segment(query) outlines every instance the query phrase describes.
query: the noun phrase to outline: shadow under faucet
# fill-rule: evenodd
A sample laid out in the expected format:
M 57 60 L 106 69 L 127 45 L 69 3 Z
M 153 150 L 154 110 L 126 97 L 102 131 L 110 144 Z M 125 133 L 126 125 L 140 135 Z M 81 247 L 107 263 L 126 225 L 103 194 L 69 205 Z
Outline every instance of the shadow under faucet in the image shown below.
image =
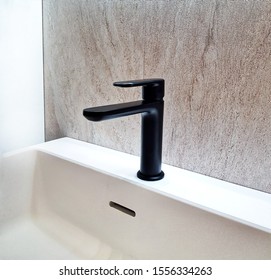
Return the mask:
M 114 86 L 121 87 L 133 87 L 142 86 L 142 96 L 143 100 L 131 102 L 110 105 L 88 108 L 83 110 L 83 114 L 89 121 L 100 121 L 142 113 L 141 142 L 141 150 L 140 169 L 137 173 L 137 177 L 143 180 L 152 181 L 160 180 L 164 177 L 164 173 L 161 169 L 162 155 L 163 116 L 164 103 L 163 99 L 164 95 L 164 79 L 143 79 L 141 80 L 122 81 L 113 83 Z

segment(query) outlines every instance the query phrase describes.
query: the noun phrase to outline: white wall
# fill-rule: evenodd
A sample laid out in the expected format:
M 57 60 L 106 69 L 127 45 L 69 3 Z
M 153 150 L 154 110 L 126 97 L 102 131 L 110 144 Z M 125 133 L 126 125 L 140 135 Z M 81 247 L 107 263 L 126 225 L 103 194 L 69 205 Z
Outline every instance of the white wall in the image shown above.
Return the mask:
M 0 0 L 0 155 L 5 152 L 42 142 L 44 141 L 44 115 L 43 92 L 43 73 L 42 42 L 42 4 L 41 0 Z

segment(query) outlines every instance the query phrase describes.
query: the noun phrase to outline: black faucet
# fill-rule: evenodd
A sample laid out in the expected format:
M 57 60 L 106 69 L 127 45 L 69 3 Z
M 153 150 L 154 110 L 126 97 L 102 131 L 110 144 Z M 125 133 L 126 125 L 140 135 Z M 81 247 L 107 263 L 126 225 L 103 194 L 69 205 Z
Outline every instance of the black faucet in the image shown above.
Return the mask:
M 164 79 L 144 79 L 140 80 L 122 81 L 113 83 L 114 86 L 123 87 L 131 87 L 142 86 L 142 96 L 143 100 L 125 103 L 89 108 L 83 110 L 83 114 L 89 121 L 101 121 L 141 113 L 142 115 L 141 144 L 141 156 L 140 169 L 137 173 L 137 177 L 143 180 L 152 181 L 159 180 L 164 177 L 164 173 L 161 169 L 162 153 L 163 114 L 164 103 L 163 99 L 164 95 Z

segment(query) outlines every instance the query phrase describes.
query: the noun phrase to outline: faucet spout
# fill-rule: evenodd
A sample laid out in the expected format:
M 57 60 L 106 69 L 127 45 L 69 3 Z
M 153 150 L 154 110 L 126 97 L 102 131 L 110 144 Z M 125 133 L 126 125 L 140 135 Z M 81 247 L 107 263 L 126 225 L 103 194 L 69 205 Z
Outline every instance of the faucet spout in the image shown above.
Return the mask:
M 143 100 L 118 104 L 87 108 L 83 110 L 83 114 L 88 120 L 97 122 L 136 114 L 141 114 L 142 118 L 141 135 L 141 152 L 140 169 L 137 173 L 138 178 L 149 181 L 161 180 L 164 176 L 164 172 L 161 170 L 162 154 L 163 117 L 163 113 L 164 103 L 163 99 L 164 93 L 164 79 L 155 79 L 147 80 L 142 80 L 119 82 L 114 83 L 115 86 L 126 87 L 139 86 L 143 86 Z
M 83 114 L 88 120 L 93 121 L 100 121 L 112 119 L 131 115 L 146 112 L 151 110 L 148 105 L 143 101 L 133 101 L 135 102 L 130 102 L 117 104 L 88 108 L 83 110 Z

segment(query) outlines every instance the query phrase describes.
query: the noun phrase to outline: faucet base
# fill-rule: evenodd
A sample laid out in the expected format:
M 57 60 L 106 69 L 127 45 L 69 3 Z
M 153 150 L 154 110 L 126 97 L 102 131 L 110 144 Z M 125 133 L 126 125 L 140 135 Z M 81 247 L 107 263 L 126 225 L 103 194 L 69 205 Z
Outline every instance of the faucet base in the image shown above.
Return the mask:
M 163 179 L 165 174 L 164 173 L 162 170 L 158 175 L 150 176 L 152 175 L 146 175 L 142 173 L 141 173 L 140 169 L 137 173 L 137 177 L 142 180 L 149 181 L 155 181 Z

